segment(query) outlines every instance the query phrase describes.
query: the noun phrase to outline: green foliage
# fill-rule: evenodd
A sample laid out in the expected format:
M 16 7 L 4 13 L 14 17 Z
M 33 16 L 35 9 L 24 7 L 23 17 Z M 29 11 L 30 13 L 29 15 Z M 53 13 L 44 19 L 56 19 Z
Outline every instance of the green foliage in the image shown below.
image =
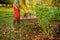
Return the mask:
M 57 7 L 53 8 L 54 7 L 49 7 L 36 5 L 36 10 L 35 8 L 37 19 L 38 19 L 41 26 L 43 30 L 46 34 L 48 37 L 49 35 L 49 31 L 50 27 L 49 29 L 50 23 L 51 22 L 55 19 L 56 15 Z
M 59 6 L 58 10 L 54 11 L 56 12 L 56 15 L 55 20 L 60 22 L 60 8 Z
M 4 3 L 2 4 L 6 3 L 5 4 L 11 3 L 9 4 L 13 4 L 13 1 L 15 0 L 1 0 L 0 3 Z

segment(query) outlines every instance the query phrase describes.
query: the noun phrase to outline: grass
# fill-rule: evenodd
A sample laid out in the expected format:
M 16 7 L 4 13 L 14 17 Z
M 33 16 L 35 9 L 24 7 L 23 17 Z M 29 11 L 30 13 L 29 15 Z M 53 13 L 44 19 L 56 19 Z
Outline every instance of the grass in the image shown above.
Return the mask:
M 0 36 L 0 39 L 3 40 L 5 38 L 6 39 L 7 38 L 8 40 L 13 40 L 12 37 L 15 37 L 15 36 L 18 37 L 21 34 L 19 33 L 20 31 L 16 35 L 15 32 L 10 32 L 10 34 L 9 35 L 6 35 L 6 34 L 4 35 L 4 33 L 5 31 L 4 30 L 6 30 L 6 31 L 9 30 L 8 32 L 9 33 L 9 31 L 11 31 L 11 29 L 7 29 L 10 28 L 11 25 L 13 21 L 13 17 L 14 17 L 14 12 L 13 12 L 13 8 L 5 8 L 5 7 L 0 7 L 0 28 L 2 28 L 1 31 L 0 31 L 2 36 Z M 22 32 L 25 31 L 23 30 Z M 23 12 L 22 15 L 23 15 Z M 9 36 L 7 37 L 7 36 Z M 6 37 L 6 38 L 5 37 Z
M 10 23 L 11 24 L 13 20 L 14 12 L 13 13 L 13 8 L 10 8 L 0 7 L 0 25 L 2 25 L 6 23 L 6 24 Z M 24 14 L 24 11 L 22 9 L 21 11 L 21 16 L 25 15 Z
M 0 13 L 3 13 L 1 14 L 0 15 L 7 14 L 15 14 L 13 12 L 13 8 L 10 8 L 0 7 Z M 24 11 L 21 9 L 20 8 L 21 12 L 21 16 L 23 16 L 24 15 Z
M 13 11 L 13 8 L 10 8 L 0 7 L 0 11 Z

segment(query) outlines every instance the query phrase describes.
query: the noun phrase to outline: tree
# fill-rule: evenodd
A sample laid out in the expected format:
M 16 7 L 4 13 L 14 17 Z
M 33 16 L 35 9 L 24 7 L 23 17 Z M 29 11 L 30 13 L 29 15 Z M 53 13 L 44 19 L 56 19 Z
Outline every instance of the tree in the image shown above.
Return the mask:
M 1 0 L 0 3 L 0 4 L 4 5 L 2 4 L 6 4 L 6 7 L 5 5 L 6 9 L 8 4 L 13 4 L 13 1 L 15 0 Z
M 1 4 L 5 3 L 5 0 L 0 0 L 0 4 Z

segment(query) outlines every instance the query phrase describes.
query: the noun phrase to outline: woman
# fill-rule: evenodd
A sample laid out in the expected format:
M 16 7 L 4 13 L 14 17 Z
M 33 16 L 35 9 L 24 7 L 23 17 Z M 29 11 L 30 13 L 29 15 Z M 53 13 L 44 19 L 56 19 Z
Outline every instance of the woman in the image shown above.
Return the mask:
M 28 8 L 25 1 L 26 0 L 14 0 L 13 8 L 14 10 L 14 20 L 12 28 L 14 29 L 13 25 L 14 27 L 17 22 L 18 29 L 20 26 L 20 7 L 22 7 L 22 8 L 26 13 Z
M 14 29 L 16 28 L 14 28 L 16 23 L 17 23 L 18 28 L 20 24 L 20 7 L 19 0 L 14 0 L 13 8 L 14 10 L 14 19 L 12 28 Z

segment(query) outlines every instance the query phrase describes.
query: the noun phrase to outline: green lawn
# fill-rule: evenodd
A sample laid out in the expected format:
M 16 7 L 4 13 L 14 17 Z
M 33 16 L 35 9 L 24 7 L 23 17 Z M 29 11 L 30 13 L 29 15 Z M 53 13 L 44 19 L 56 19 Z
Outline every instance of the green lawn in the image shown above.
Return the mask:
M 7 25 L 12 23 L 14 15 L 13 8 L 10 8 L 0 7 L 0 25 L 2 25 L 7 24 Z M 22 13 L 24 13 L 22 9 L 21 14 L 21 16 L 25 15 Z

